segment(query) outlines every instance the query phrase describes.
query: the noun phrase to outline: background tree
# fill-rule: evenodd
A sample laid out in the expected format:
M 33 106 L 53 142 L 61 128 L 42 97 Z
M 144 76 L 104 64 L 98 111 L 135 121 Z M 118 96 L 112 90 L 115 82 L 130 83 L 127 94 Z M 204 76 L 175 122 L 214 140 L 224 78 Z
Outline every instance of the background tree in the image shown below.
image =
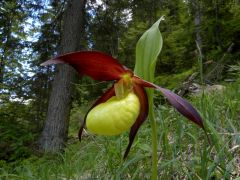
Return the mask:
M 41 150 L 51 152 L 55 152 L 61 150 L 64 146 L 65 141 L 66 143 L 68 133 L 69 117 L 71 105 L 72 85 L 74 78 L 75 74 L 74 70 L 70 67 L 66 65 L 60 65 L 57 70 L 57 73 L 54 79 L 52 92 L 50 97 L 47 116 L 44 128 L 39 140 L 39 146 Z M 67 2 L 67 6 L 64 17 L 63 22 L 63 32 L 61 40 L 61 44 L 59 54 L 62 54 L 67 52 L 79 50 L 80 48 L 80 39 L 81 35 L 84 31 L 84 17 L 85 1 L 72 0 Z
M 22 1 L 15 0 L 10 1 L 1 1 L 0 4 L 1 7 L 0 12 L 0 24 L 2 28 L 0 28 L 0 40 L 1 38 L 0 47 L 0 51 L 1 55 L 0 62 L 0 81 L 1 85 L 0 90 L 4 89 L 7 90 L 7 89 L 11 91 L 11 85 L 19 88 L 18 84 L 21 79 L 20 75 L 23 70 L 22 62 L 23 64 L 25 59 L 20 55 L 25 52 L 22 50 L 28 45 L 26 41 L 26 33 L 24 30 L 24 25 L 26 25 L 25 21 L 27 16 L 26 6 L 21 6 L 20 3 Z

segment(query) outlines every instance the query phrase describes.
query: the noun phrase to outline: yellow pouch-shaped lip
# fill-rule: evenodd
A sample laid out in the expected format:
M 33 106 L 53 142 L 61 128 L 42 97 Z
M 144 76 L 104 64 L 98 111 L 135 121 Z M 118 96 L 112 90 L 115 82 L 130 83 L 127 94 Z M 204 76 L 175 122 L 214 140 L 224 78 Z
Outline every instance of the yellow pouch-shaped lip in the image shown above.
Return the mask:
M 133 93 L 129 93 L 126 97 L 119 99 L 115 96 L 114 96 L 104 103 L 102 103 L 98 105 L 91 110 L 87 116 L 86 121 L 86 126 L 89 131 L 96 134 L 103 135 L 117 135 L 131 128 L 138 116 L 140 111 L 140 103 L 138 97 Z

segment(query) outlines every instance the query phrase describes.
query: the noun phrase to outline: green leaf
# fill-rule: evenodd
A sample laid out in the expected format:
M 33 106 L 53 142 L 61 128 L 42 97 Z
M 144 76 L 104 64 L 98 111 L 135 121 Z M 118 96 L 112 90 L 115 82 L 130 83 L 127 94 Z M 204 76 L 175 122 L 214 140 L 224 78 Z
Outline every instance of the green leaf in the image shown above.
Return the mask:
M 135 74 L 148 81 L 153 82 L 154 78 L 155 69 L 157 58 L 162 48 L 162 38 L 161 34 L 159 30 L 159 25 L 163 17 L 161 17 L 157 22 L 153 24 L 151 28 L 146 31 L 139 40 L 137 44 L 136 51 L 136 62 L 134 72 Z M 147 91 L 149 106 L 149 116 L 151 124 L 152 130 L 152 179 L 157 179 L 157 163 L 158 165 L 157 158 L 157 135 L 156 122 L 154 117 L 153 106 L 153 91 L 152 89 Z
M 162 48 L 163 41 L 162 38 L 161 34 L 159 30 L 159 25 L 163 17 L 161 17 L 158 21 L 154 23 L 150 29 L 149 29 L 142 35 L 137 44 L 136 51 L 136 60 L 134 72 L 135 74 L 148 81 L 149 81 L 153 82 L 155 69 L 157 58 Z

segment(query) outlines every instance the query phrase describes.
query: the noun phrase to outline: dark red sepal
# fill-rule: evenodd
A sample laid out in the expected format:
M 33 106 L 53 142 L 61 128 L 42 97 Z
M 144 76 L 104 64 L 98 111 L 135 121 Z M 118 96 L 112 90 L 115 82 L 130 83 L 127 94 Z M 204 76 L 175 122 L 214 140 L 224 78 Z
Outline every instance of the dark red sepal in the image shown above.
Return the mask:
M 96 80 L 106 81 L 113 80 L 117 80 L 121 78 L 121 75 L 127 72 L 131 72 L 129 70 L 125 69 L 126 68 L 117 61 L 117 60 L 110 56 L 101 52 L 95 51 L 77 51 L 79 52 L 74 52 L 62 55 L 47 61 L 40 65 L 58 64 L 63 62 L 68 64 L 72 66 L 82 75 L 86 75 L 91 77 Z
M 147 81 L 143 80 L 140 78 L 136 76 L 133 77 L 134 82 L 141 85 L 145 87 L 153 88 L 161 92 L 165 96 L 172 106 L 176 108 L 180 113 L 188 119 L 190 120 L 205 130 L 204 127 L 203 122 L 201 117 L 194 107 L 188 102 L 179 96 L 175 94 L 169 90 L 156 85 Z
M 81 138 L 83 130 L 85 126 L 86 120 L 86 118 L 89 112 L 96 106 L 101 103 L 104 103 L 105 102 L 113 96 L 115 96 L 114 86 L 113 86 L 105 92 L 91 107 L 86 114 L 84 118 L 84 121 L 81 126 L 79 130 L 78 137 L 79 137 L 79 141 L 81 141 Z
M 129 143 L 127 147 L 124 155 L 124 159 L 126 158 L 129 152 L 135 137 L 138 131 L 138 130 L 142 124 L 146 119 L 148 115 L 148 100 L 146 92 L 143 87 L 137 84 L 134 84 L 133 87 L 134 93 L 138 96 L 140 103 L 140 113 L 137 119 L 131 128 L 129 136 Z

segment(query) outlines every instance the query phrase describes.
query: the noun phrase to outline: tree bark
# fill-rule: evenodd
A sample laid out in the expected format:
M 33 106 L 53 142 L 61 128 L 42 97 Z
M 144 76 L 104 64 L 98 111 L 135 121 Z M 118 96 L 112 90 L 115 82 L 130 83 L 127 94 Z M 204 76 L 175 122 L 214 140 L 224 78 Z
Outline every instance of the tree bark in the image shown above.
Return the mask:
M 63 149 L 67 140 L 71 102 L 71 96 L 73 88 L 72 85 L 73 79 L 74 81 L 75 72 L 70 66 L 66 65 L 58 65 L 56 75 L 54 79 L 52 91 L 50 97 L 47 115 L 43 131 L 38 141 L 39 145 L 39 150 L 45 152 L 57 152 Z M 69 0 L 67 4 L 66 10 L 64 14 L 63 25 L 63 32 L 60 47 L 61 45 L 60 54 L 78 50 L 80 49 L 80 41 L 81 35 L 84 31 L 84 16 L 85 6 L 86 0 Z
M 0 60 L 0 84 L 4 83 L 3 82 L 4 72 L 4 56 L 3 54 Z M 0 85 L 0 89 L 1 91 L 1 87 Z
M 196 42 L 199 46 L 202 53 L 202 41 L 201 32 L 200 25 L 201 27 L 202 14 L 200 4 L 201 3 L 197 0 L 192 0 L 192 10 L 194 14 L 194 20 L 195 28 L 196 38 Z

